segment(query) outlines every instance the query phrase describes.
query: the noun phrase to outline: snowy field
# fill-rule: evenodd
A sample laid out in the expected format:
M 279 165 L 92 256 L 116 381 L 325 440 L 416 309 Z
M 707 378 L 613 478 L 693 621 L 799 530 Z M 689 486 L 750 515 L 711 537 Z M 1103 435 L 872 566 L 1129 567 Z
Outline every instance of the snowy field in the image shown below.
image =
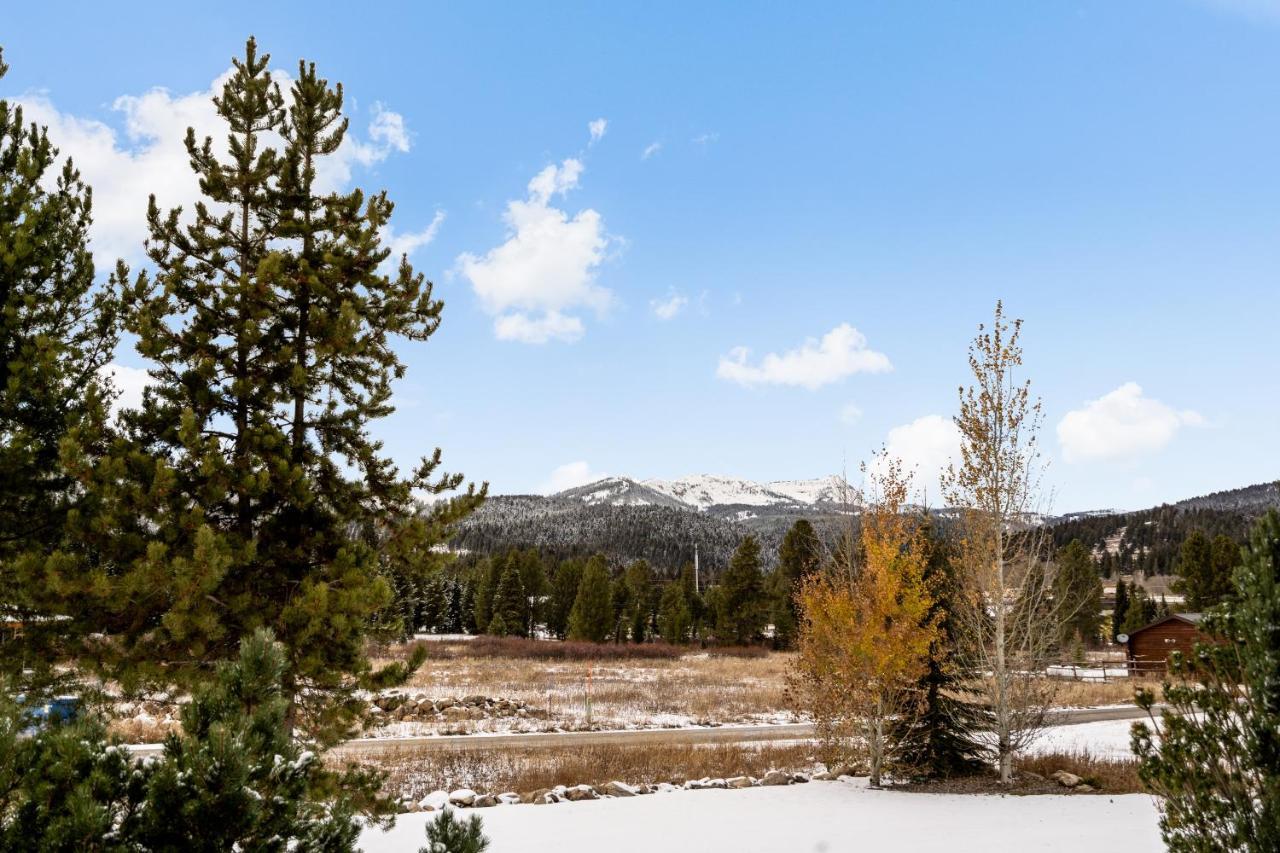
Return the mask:
M 999 853 L 1019 851 L 1117 851 L 1151 853 L 1162 850 L 1154 799 L 1145 795 L 1103 796 L 1023 796 L 919 794 L 867 789 L 865 779 L 738 790 L 679 791 L 632 798 L 546 805 L 520 805 L 461 811 L 460 815 L 481 814 L 493 853 L 599 853 L 653 853 L 657 851 L 713 853 L 841 853 L 889 850 L 958 853 Z M 425 842 L 424 825 L 434 814 L 402 814 L 391 832 L 367 831 L 360 840 L 365 853 L 415 853 Z
M 1130 747 L 1130 734 L 1132 725 L 1136 722 L 1149 722 L 1145 718 L 1135 719 L 1106 721 L 1049 727 L 1033 742 L 1027 751 L 1036 754 L 1058 753 L 1073 754 L 1086 752 L 1098 758 L 1135 759 Z

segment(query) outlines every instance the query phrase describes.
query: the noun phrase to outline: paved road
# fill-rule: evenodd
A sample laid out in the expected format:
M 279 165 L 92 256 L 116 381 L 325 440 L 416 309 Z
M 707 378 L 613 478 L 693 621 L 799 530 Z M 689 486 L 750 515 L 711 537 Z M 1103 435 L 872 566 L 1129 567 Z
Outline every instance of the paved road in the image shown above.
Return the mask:
M 345 753 L 389 752 L 404 749 L 419 751 L 472 751 L 514 748 L 570 748 L 608 744 L 622 745 L 736 743 L 799 740 L 814 737 L 814 727 L 811 723 L 668 729 L 486 735 L 426 736 L 406 738 L 365 738 L 348 741 L 334 751 Z M 1050 712 L 1046 721 L 1051 725 L 1067 725 L 1114 720 L 1143 718 L 1147 714 L 1135 706 L 1119 706 L 1099 709 L 1069 709 Z

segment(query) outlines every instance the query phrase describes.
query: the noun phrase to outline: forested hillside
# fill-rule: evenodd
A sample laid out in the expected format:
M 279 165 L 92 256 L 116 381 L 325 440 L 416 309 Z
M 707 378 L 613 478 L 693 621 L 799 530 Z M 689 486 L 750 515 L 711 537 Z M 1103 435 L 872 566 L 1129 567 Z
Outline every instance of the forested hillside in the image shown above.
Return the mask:
M 1055 523 L 1052 527 L 1054 545 L 1059 547 L 1077 538 L 1092 549 L 1104 577 L 1140 571 L 1149 574 L 1175 574 L 1179 551 L 1184 540 L 1194 531 L 1200 531 L 1210 538 L 1223 535 L 1243 544 L 1253 521 L 1270 507 L 1280 505 L 1280 488 L 1274 482 L 1211 494 L 1136 512 L 1072 517 Z

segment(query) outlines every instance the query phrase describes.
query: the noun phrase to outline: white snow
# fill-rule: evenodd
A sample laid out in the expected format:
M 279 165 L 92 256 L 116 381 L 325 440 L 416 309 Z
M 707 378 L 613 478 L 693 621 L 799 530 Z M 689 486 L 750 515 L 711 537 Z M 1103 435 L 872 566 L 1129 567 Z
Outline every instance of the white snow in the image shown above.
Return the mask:
M 892 850 L 957 853 L 1009 853 L 1027 851 L 1124 851 L 1128 853 L 1155 853 L 1162 850 L 1154 799 L 1144 795 L 1105 796 L 1091 795 L 1043 796 L 953 795 L 908 793 L 867 789 L 865 779 L 734 790 L 679 791 L 645 796 L 548 805 L 509 805 L 479 810 L 494 853 L 596 853 L 603 848 L 613 853 L 696 850 L 702 853 L 857 853 Z M 367 830 L 361 837 L 362 848 L 369 853 L 412 853 L 425 843 L 424 824 L 437 813 L 402 814 L 391 831 Z
M 1035 754 L 1057 753 L 1074 754 L 1087 752 L 1095 757 L 1137 760 L 1130 749 L 1130 731 L 1135 722 L 1150 722 L 1143 718 L 1139 718 L 1047 727 L 1026 751 Z

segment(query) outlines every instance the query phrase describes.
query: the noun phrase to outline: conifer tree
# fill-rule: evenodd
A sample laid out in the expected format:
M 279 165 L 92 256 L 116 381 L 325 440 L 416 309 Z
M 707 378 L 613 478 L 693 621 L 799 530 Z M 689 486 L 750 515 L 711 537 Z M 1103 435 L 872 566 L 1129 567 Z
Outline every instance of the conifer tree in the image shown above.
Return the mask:
M 744 538 L 732 557 L 719 585 L 723 599 L 717 615 L 716 629 L 719 642 L 741 645 L 749 643 L 761 632 L 766 614 L 766 604 L 764 600 L 764 580 L 761 573 L 760 546 L 758 540 L 751 534 Z
M 663 640 L 670 644 L 683 644 L 689 640 L 693 626 L 693 617 L 685 593 L 677 581 L 668 583 L 663 590 L 660 601 L 658 619 L 659 632 Z
M 1202 611 L 1220 603 L 1230 593 L 1232 571 L 1239 561 L 1239 549 L 1228 537 L 1221 537 L 1224 542 L 1211 541 L 1201 530 L 1194 530 L 1182 543 L 1175 568 L 1179 577 L 1173 585 L 1174 591 L 1184 594 L 1187 607 L 1193 611 Z
M 551 582 L 545 615 L 547 631 L 562 640 L 567 636 L 570 617 L 577 595 L 584 568 L 582 560 L 574 558 L 561 562 L 557 567 Z
M 608 639 L 614 627 L 614 612 L 611 585 L 605 560 L 597 554 L 588 561 L 583 571 L 569 620 L 568 639 L 601 643 Z
M 142 275 L 129 290 L 126 326 L 153 367 L 145 407 L 124 417 L 125 438 L 113 446 L 109 464 L 82 467 L 113 513 L 85 525 L 110 570 L 81 573 L 113 643 L 103 658 L 109 674 L 131 683 L 198 681 L 210 662 L 233 656 L 240 640 L 261 626 L 270 626 L 287 651 L 288 722 L 327 742 L 348 734 L 362 707 L 358 692 L 402 681 L 421 658 L 373 672 L 364 651 L 376 615 L 391 603 L 388 575 L 422 578 L 441 564 L 431 546 L 447 540 L 451 525 L 482 501 L 483 489 L 420 508 L 414 492 L 439 493 L 460 486 L 460 476 L 439 474 L 440 452 L 403 477 L 368 433 L 371 423 L 391 413 L 391 383 L 405 372 L 392 344 L 397 340 L 426 341 L 438 327 L 443 306 L 404 258 L 391 275 L 382 270 L 390 252 L 380 242 L 393 207 L 385 194 L 319 194 L 314 183 L 319 163 L 338 149 L 345 131 L 341 95 L 304 63 L 286 104 L 252 38 L 214 105 L 227 130 L 226 151 L 188 130 L 186 148 L 204 195 L 188 221 L 153 198 L 148 214 L 154 278 Z
M 527 636 L 528 599 L 525 593 L 519 560 L 509 560 L 505 564 L 494 597 L 493 616 L 486 632 L 497 635 Z
M 66 531 L 68 514 L 86 512 L 93 498 L 77 488 L 61 457 L 61 442 L 72 436 L 96 456 L 102 452 L 110 387 L 99 375 L 111 357 L 117 338 L 118 304 L 113 291 L 126 272 L 120 265 L 107 288 L 94 288 L 95 267 L 88 246 L 92 194 L 69 159 L 55 172 L 58 153 L 44 128 L 26 124 L 21 107 L 0 99 L 0 619 L 24 622 L 23 631 L 0 642 L 0 674 L 31 694 L 55 676 L 51 664 L 62 656 L 77 628 L 87 633 L 95 628 L 70 621 L 72 614 L 46 580 L 45 569 L 62 563 L 81 547 Z M 0 79 L 7 70 L 0 53 Z
M 1053 595 L 1060 615 L 1059 630 L 1059 644 L 1065 648 L 1077 637 L 1086 642 L 1096 642 L 1101 626 L 1102 583 L 1088 550 L 1079 539 L 1075 539 L 1059 550 L 1056 556 L 1056 569 L 1053 579 Z
M 1115 600 L 1112 617 L 1112 642 L 1116 641 L 1116 637 L 1123 632 L 1123 627 L 1129 607 L 1129 595 L 1127 586 L 1122 579 L 1118 578 L 1116 583 Z
M 707 605 L 698 587 L 698 580 L 695 574 L 695 569 L 693 563 L 686 563 L 679 578 L 679 585 L 683 592 L 691 617 L 691 635 L 695 637 L 703 635 L 703 628 L 707 618 Z
M 1148 787 L 1164 799 L 1160 823 L 1166 846 L 1173 853 L 1205 853 L 1224 850 L 1258 853 L 1280 849 L 1280 654 L 1280 516 L 1273 509 L 1256 524 L 1242 564 L 1234 571 L 1232 594 L 1223 605 L 1207 613 L 1199 628 L 1213 638 L 1186 657 L 1175 651 L 1162 693 L 1168 708 L 1155 720 L 1156 694 L 1140 689 L 1137 702 L 1151 715 L 1152 728 L 1140 723 L 1134 726 L 1131 745 L 1140 759 L 1139 774 Z
M 633 642 L 639 643 L 644 642 L 647 637 L 651 620 L 651 603 L 653 588 L 652 571 L 647 561 L 639 560 L 626 567 L 625 580 L 628 593 L 628 617 L 630 637 Z
M 384 811 L 389 804 L 375 798 L 381 777 L 361 771 L 333 772 L 286 733 L 285 720 L 291 700 L 281 686 L 288 672 L 285 650 L 264 630 L 245 639 L 236 659 L 220 664 L 213 681 L 200 686 L 182 712 L 183 732 L 169 734 L 159 759 L 133 759 L 129 751 L 106 737 L 102 724 L 94 718 L 41 729 L 30 737 L 17 734 L 25 725 L 13 705 L 0 695 L 0 850 L 97 850 L 106 853 L 169 850 L 353 851 L 361 828 L 354 814 L 364 806 Z
M 933 601 L 925 620 L 937 622 L 937 633 L 930 645 L 926 670 L 916 685 L 918 697 L 917 713 L 901 718 L 894 731 L 901 763 L 906 767 L 929 776 L 949 777 L 978 772 L 984 768 L 983 755 L 985 747 L 979 742 L 980 733 L 990 729 L 990 714 L 972 685 L 977 676 L 966 663 L 959 647 L 962 638 L 953 613 L 957 598 L 963 594 L 962 580 L 954 563 L 952 546 L 930 518 L 926 515 L 920 533 L 922 542 L 927 543 L 928 558 L 922 575 Z
M 793 644 L 797 622 L 797 607 L 795 596 L 800 581 L 820 568 L 822 558 L 820 541 L 812 525 L 807 519 L 801 518 L 794 522 L 785 535 L 779 548 L 779 559 L 777 567 L 768 580 L 770 604 L 770 615 L 774 628 L 775 645 L 780 648 L 788 648 Z
M 483 834 L 482 819 L 477 815 L 472 815 L 465 821 L 458 819 L 452 809 L 445 809 L 440 815 L 426 824 L 425 830 L 429 846 L 418 849 L 420 853 L 482 853 L 489 849 L 489 841 Z

